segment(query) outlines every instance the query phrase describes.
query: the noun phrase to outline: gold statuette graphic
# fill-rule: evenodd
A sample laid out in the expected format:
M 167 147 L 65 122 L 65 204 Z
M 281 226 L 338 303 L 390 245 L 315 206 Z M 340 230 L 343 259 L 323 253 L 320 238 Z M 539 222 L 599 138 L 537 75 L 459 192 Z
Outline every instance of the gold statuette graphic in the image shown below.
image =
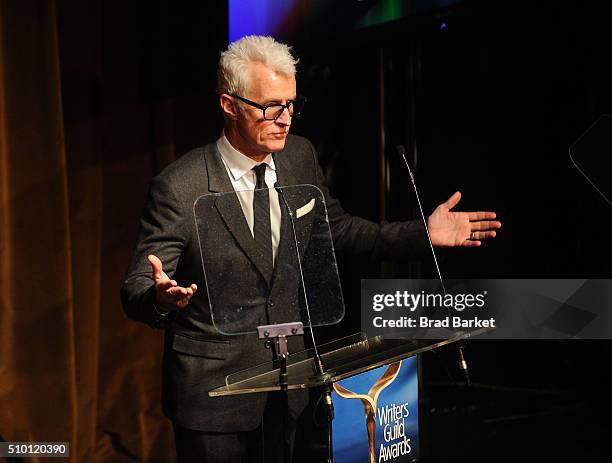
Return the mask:
M 347 399 L 360 399 L 364 408 L 369 447 L 370 463 L 376 463 L 376 446 L 375 441 L 376 423 L 375 419 L 377 410 L 377 401 L 381 392 L 395 380 L 400 370 L 402 361 L 390 365 L 376 383 L 372 386 L 367 395 L 361 394 L 357 394 L 345 388 L 337 383 L 332 384 L 335 391 L 340 397 Z

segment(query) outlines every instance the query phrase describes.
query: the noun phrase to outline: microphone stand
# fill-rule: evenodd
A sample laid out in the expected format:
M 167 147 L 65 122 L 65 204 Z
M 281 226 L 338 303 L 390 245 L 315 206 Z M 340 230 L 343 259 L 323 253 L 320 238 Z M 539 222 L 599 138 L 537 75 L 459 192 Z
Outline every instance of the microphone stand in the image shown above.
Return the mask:
M 446 295 L 446 291 L 443 280 L 438 263 L 436 254 L 432 243 L 430 234 L 420 200 L 413 173 L 406 158 L 406 151 L 403 145 L 397 145 L 396 148 L 397 153 L 401 156 L 407 168 L 415 194 L 421 216 L 425 229 L 437 272 L 444 295 Z M 465 345 L 463 341 L 459 342 L 457 347 L 458 351 L 459 365 L 460 370 L 463 372 L 468 387 L 471 384 L 467 361 L 465 360 L 464 349 Z
M 287 211 L 289 216 L 296 253 L 306 310 L 313 348 L 314 355 L 313 357 L 316 374 L 316 378 L 323 380 L 324 386 L 320 387 L 323 401 L 325 407 L 328 426 L 328 448 L 327 463 L 333 463 L 332 438 L 332 422 L 334 418 L 334 409 L 331 391 L 331 387 L 325 380 L 330 376 L 325 373 L 320 354 L 319 354 L 313 331 L 307 295 L 304 281 L 303 270 L 299 250 L 299 244 L 297 238 L 293 213 L 285 197 L 282 187 L 276 184 L 274 188 L 278 192 Z

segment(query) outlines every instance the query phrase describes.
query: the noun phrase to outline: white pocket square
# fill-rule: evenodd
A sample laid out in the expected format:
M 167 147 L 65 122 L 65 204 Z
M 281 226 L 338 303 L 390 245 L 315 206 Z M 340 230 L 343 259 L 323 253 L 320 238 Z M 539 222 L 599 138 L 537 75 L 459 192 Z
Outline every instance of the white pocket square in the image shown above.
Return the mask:
M 298 219 L 308 213 L 314 208 L 315 202 L 315 198 L 313 198 L 307 203 L 301 207 L 296 210 L 296 218 Z

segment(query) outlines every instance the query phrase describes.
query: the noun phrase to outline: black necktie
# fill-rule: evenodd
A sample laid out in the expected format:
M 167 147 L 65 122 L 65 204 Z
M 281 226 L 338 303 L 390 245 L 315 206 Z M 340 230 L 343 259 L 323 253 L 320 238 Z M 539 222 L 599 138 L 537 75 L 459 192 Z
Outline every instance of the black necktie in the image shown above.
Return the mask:
M 256 183 L 253 201 L 254 221 L 253 229 L 255 242 L 270 269 L 273 267 L 272 241 L 271 234 L 270 205 L 268 188 L 265 182 L 265 173 L 267 164 L 263 163 L 254 167 L 253 170 L 256 175 Z

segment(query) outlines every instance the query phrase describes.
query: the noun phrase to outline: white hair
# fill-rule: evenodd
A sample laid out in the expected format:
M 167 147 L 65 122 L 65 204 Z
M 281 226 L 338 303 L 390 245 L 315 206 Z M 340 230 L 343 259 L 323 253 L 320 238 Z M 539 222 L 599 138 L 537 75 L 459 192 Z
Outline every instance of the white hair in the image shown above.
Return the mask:
M 274 38 L 267 36 L 251 36 L 244 37 L 230 44 L 227 50 L 221 53 L 218 69 L 218 92 L 242 95 L 248 90 L 250 82 L 249 63 L 258 62 L 270 67 L 277 72 L 290 76 L 295 76 L 298 60 L 291 53 L 291 47 L 285 44 L 277 42 Z

